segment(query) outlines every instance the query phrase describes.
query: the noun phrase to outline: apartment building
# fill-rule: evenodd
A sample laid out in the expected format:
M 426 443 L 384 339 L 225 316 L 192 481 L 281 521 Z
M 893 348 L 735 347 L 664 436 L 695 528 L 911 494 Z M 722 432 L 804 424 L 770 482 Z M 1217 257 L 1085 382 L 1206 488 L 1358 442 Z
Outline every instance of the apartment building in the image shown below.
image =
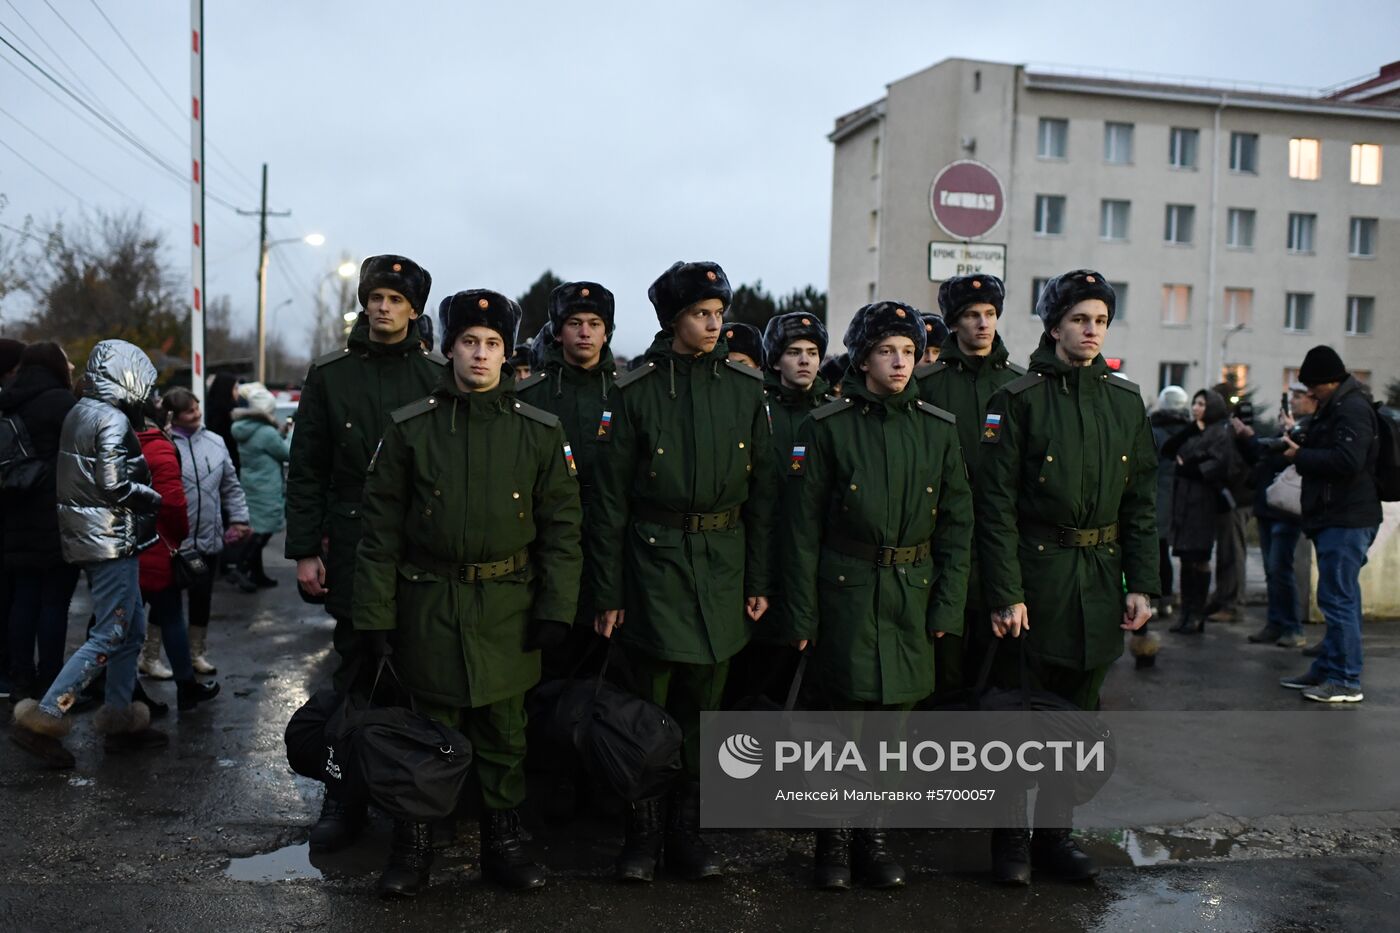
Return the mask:
M 897 298 L 931 310 L 946 266 L 929 258 L 957 241 L 934 219 L 931 184 L 944 167 L 964 159 L 979 163 L 997 177 L 1003 197 L 998 223 L 975 241 L 994 257 L 1003 246 L 1008 296 L 1001 329 L 1015 359 L 1025 360 L 1042 332 L 1032 312 L 1040 286 L 1052 274 L 1078 267 L 1098 268 L 1118 289 L 1119 308 L 1104 354 L 1150 398 L 1169 383 L 1193 389 L 1228 378 L 1266 401 L 1288 384 L 1308 347 L 1330 343 L 1359 376 L 1381 390 L 1400 370 L 1400 61 L 1364 79 L 1316 92 L 1178 79 L 1156 80 L 952 58 L 889 85 L 885 98 L 838 118 L 829 137 L 834 148 L 829 300 L 830 330 L 839 338 L 857 307 L 875 298 Z

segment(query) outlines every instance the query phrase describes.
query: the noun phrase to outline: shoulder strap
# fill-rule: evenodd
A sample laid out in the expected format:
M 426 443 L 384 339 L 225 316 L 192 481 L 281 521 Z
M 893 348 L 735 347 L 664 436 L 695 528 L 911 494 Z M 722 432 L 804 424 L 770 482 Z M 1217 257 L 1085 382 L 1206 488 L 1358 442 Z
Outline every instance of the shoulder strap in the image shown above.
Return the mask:
M 1027 371 L 1025 367 L 1010 361 L 1007 361 L 1006 366 L 1007 369 L 1019 376 L 1023 376 L 1027 374 Z
M 954 414 L 920 399 L 916 403 L 918 409 L 925 413 L 939 418 L 951 424 L 956 424 L 956 418 Z
M 1141 390 L 1139 386 L 1133 382 L 1115 373 L 1110 373 L 1106 381 L 1108 384 L 1113 385 L 1119 388 L 1132 391 L 1136 395 L 1141 395 Z
M 913 375 L 916 380 L 920 380 L 932 375 L 945 371 L 948 367 L 947 361 L 937 360 L 932 363 L 919 365 L 914 371 Z
M 634 369 L 616 378 L 614 385 L 617 389 L 622 389 L 656 371 L 656 365 L 653 361 L 648 361 Z
M 512 409 L 517 413 L 525 417 L 550 427 L 558 426 L 561 422 L 556 415 L 521 401 L 517 398 L 511 404 Z
M 1018 394 L 1035 385 L 1040 383 L 1045 377 L 1040 373 L 1031 371 L 1007 384 L 1004 388 L 1009 394 L 1014 395 Z
M 515 389 L 517 393 L 523 391 L 543 382 L 547 377 L 546 373 L 542 371 L 533 374 L 529 377 L 516 384 Z
M 417 400 L 392 411 L 390 416 L 394 423 L 400 423 L 411 418 L 435 409 L 438 405 L 438 399 L 432 395 L 427 397 Z
M 840 411 L 848 410 L 852 410 L 852 399 L 848 398 L 839 398 L 814 410 L 811 415 L 812 419 L 820 421 Z
M 744 375 L 762 382 L 764 377 L 760 371 L 741 363 L 730 360 L 725 360 L 725 365 L 730 369 Z
M 445 367 L 448 363 L 447 358 L 434 350 L 429 349 L 422 351 L 422 355 L 427 359 L 434 363 Z
M 352 354 L 348 347 L 343 347 L 329 352 L 319 357 L 312 362 L 312 368 L 319 368 L 339 360 L 347 358 Z

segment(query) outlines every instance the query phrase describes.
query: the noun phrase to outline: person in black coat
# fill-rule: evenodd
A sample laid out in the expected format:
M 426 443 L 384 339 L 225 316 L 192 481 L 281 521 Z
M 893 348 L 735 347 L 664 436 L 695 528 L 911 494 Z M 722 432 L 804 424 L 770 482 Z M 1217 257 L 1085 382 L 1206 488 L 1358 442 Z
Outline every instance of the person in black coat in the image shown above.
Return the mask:
M 3 567 L 13 586 L 9 634 L 10 674 L 13 699 L 42 696 L 63 665 L 69 604 L 78 580 L 78 569 L 65 563 L 61 554 L 56 499 L 56 469 L 48 470 L 37 490 L 6 494 L 0 512 L 0 526 L 3 530 Z M 36 456 L 56 467 L 61 428 L 68 413 L 76 404 L 71 381 L 71 366 L 62 348 L 54 342 L 40 342 L 25 347 L 15 379 L 0 395 L 0 413 L 20 418 L 34 445 Z M 36 641 L 38 649 L 37 668 L 35 662 Z
M 208 387 L 204 407 L 204 428 L 222 437 L 236 471 L 241 466 L 236 439 L 232 435 L 232 413 L 238 402 L 238 377 L 230 373 L 222 372 L 214 375 Z

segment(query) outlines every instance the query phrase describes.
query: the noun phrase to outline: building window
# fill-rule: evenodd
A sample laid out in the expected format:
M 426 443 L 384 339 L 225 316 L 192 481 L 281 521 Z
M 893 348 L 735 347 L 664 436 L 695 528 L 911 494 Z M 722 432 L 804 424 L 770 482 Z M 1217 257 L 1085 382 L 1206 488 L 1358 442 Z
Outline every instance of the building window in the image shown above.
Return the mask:
M 1226 363 L 1221 367 L 1220 382 L 1231 386 L 1234 395 L 1243 395 L 1249 384 L 1249 364 L 1237 363 Z
M 1233 132 L 1230 138 L 1230 158 L 1229 167 L 1232 172 L 1248 174 L 1257 174 L 1257 166 L 1258 134 Z
M 1115 322 L 1121 322 L 1125 320 L 1128 301 L 1128 284 L 1125 282 L 1109 282 L 1110 287 L 1114 290 L 1115 296 L 1115 311 L 1114 318 Z
M 1283 389 L 1291 391 L 1292 386 L 1299 383 L 1298 377 L 1300 371 L 1298 367 L 1285 367 L 1283 371 Z
M 1133 135 L 1134 125 L 1130 123 L 1124 123 L 1106 122 L 1105 126 L 1104 139 L 1104 162 L 1115 164 L 1131 164 L 1133 157 Z
M 1289 178 L 1306 180 L 1317 180 L 1320 176 L 1320 141 L 1312 138 L 1291 138 L 1289 142 Z
M 1227 232 L 1226 244 L 1228 248 L 1242 249 L 1250 249 L 1254 248 L 1255 209 L 1230 208 L 1227 213 Z
M 1224 294 L 1224 326 L 1228 327 L 1247 326 L 1252 323 L 1252 312 L 1253 290 L 1248 288 L 1226 288 Z
M 1350 221 L 1349 250 L 1349 256 L 1356 258 L 1373 258 L 1376 254 L 1376 242 L 1377 220 L 1373 218 L 1352 217 Z
M 1349 373 L 1365 386 L 1370 387 L 1372 378 L 1372 371 L 1368 370 L 1352 369 Z
M 1125 200 L 1102 200 L 1101 205 L 1101 212 L 1100 235 L 1101 239 L 1123 241 L 1128 239 L 1130 208 L 1130 202 Z
M 1347 303 L 1346 336 L 1360 336 L 1371 335 L 1373 326 L 1374 297 L 1366 296 L 1348 296 Z
M 1314 250 L 1316 215 L 1312 214 L 1291 213 L 1289 216 L 1287 246 L 1288 252 L 1312 254 Z
M 1382 147 L 1376 144 L 1353 144 L 1351 148 L 1351 158 L 1350 179 L 1352 183 L 1364 185 L 1377 185 L 1381 184 L 1382 160 Z
M 1165 284 L 1162 291 L 1162 300 L 1161 323 L 1168 326 L 1184 326 L 1189 324 L 1191 291 L 1191 286 L 1184 284 Z
M 869 215 L 868 234 L 868 241 L 869 249 L 874 250 L 878 248 L 879 242 L 879 214 L 878 210 L 872 210 Z
M 1039 125 L 1037 154 L 1039 158 L 1065 160 L 1067 152 L 1067 136 L 1068 120 L 1056 118 L 1040 118 Z
M 1180 128 L 1173 127 L 1170 133 L 1169 163 L 1173 168 L 1188 169 L 1195 169 L 1197 165 L 1197 158 L 1199 134 L 1198 129 Z
M 1065 196 L 1055 195 L 1037 195 L 1036 200 L 1035 233 L 1043 236 L 1062 235 L 1064 231 Z
M 1038 277 L 1032 279 L 1031 294 L 1031 312 L 1032 316 L 1036 315 L 1038 301 L 1041 294 L 1050 278 L 1044 278 Z
M 1180 245 L 1190 245 L 1193 240 L 1194 216 L 1194 206 L 1169 204 L 1166 208 L 1164 240 L 1169 243 Z
M 1286 332 L 1301 333 L 1307 332 L 1310 328 L 1313 295 L 1309 293 L 1287 293 L 1284 328 Z
M 1189 365 L 1185 362 L 1174 362 L 1164 361 L 1159 364 L 1159 381 L 1158 389 L 1159 393 L 1169 386 L 1185 387 Z
M 877 136 L 872 139 L 871 152 L 871 171 L 872 177 L 878 176 L 880 171 L 880 138 Z

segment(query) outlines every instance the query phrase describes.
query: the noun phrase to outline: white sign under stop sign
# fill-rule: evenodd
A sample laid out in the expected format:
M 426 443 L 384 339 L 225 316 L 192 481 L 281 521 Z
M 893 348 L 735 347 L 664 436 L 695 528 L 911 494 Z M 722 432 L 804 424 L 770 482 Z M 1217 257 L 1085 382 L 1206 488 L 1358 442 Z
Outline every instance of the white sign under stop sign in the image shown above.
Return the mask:
M 929 281 L 940 282 L 960 275 L 987 274 L 1005 280 L 1006 245 L 981 243 L 967 244 L 934 241 L 929 244 Z

